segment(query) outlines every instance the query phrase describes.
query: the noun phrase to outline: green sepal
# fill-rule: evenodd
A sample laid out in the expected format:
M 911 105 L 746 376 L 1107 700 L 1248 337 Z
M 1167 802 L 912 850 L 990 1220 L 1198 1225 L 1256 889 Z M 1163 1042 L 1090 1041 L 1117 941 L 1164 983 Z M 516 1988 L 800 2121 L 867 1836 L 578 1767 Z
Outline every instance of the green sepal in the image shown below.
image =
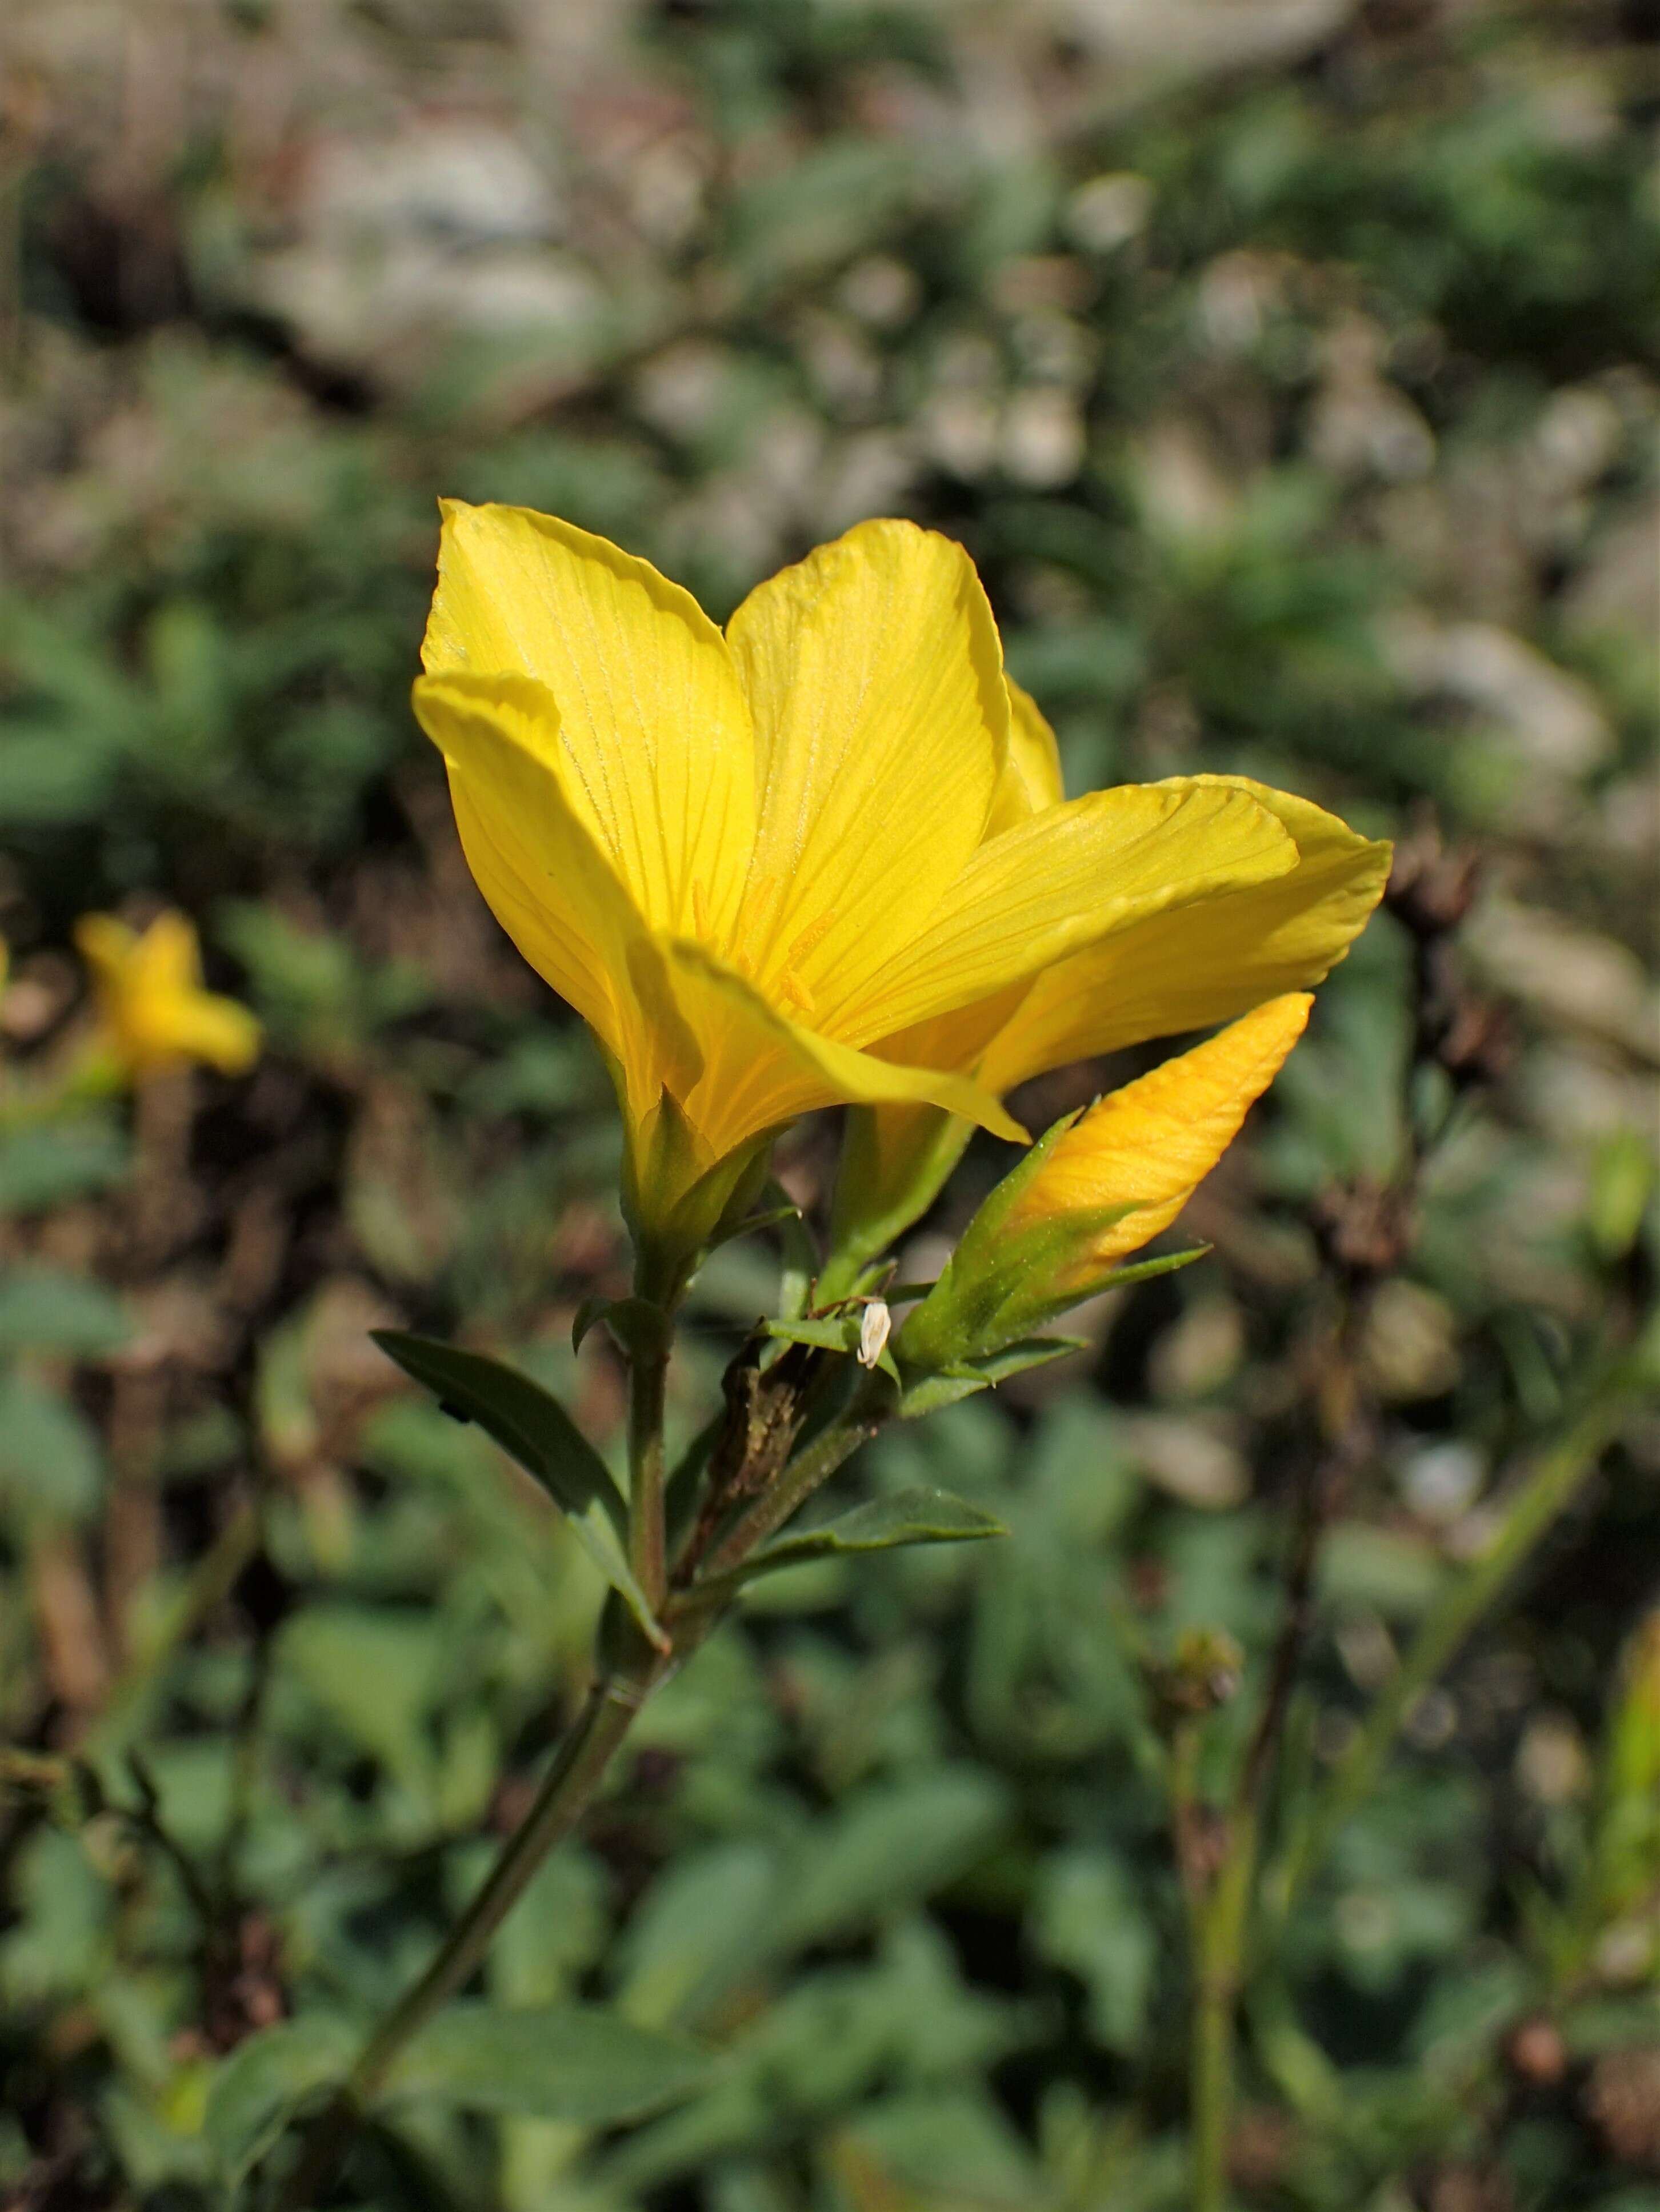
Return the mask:
M 1077 1249 L 1070 1238 L 1061 1243 L 1046 1229 L 1003 1242 L 998 1275 L 970 1277 L 965 1288 L 935 1321 L 931 1333 L 910 1333 L 927 1304 L 912 1317 L 896 1348 L 903 1375 L 911 1378 L 952 1374 L 982 1365 L 1087 1301 L 1110 1291 L 1179 1270 L 1207 1255 L 1212 1246 L 1202 1244 L 1072 1280 L 1063 1292 L 1045 1290 Z M 1133 1208 L 1116 1208 L 1084 1217 L 1091 1237 L 1111 1226 Z M 947 1289 L 952 1269 L 949 1262 L 936 1291 Z
M 864 1271 L 921 1218 L 941 1191 L 973 1134 L 973 1123 L 939 1108 L 881 1109 L 854 1107 L 846 1114 L 842 1155 L 832 1202 L 829 1255 L 819 1281 L 820 1299 L 845 1297 L 861 1288 Z M 903 1131 L 900 1142 L 884 1157 L 878 1134 L 885 1127 L 891 1137 L 896 1126 Z
M 971 1541 L 1006 1534 L 1008 1531 L 994 1516 L 941 1489 L 917 1486 L 868 1501 L 819 1526 L 776 1539 L 727 1574 L 696 1585 L 699 1594 L 733 1589 L 763 1574 L 820 1558 L 878 1552 L 907 1546 Z
M 743 1236 L 801 1219 L 800 1209 L 794 1201 L 785 1199 L 780 1203 L 763 1206 L 759 1210 L 725 1224 L 710 1241 L 708 1250 Z
M 787 1195 L 775 1180 L 770 1180 L 763 1192 L 763 1201 L 771 1207 L 780 1233 L 782 1267 L 779 1301 L 781 1314 L 786 1318 L 805 1315 L 823 1263 L 817 1238 L 800 1207 L 788 1201 Z
M 642 1142 L 625 1152 L 622 1191 L 623 1209 L 636 1251 L 636 1286 L 642 1296 L 666 1310 L 674 1310 L 708 1252 L 744 1229 L 769 1176 L 769 1154 L 776 1131 L 765 1131 L 711 1165 L 700 1153 L 689 1124 L 675 1100 L 665 1091 L 645 1127 Z
M 627 1506 L 608 1468 L 554 1397 L 534 1381 L 497 1360 L 436 1340 L 402 1332 L 382 1330 L 370 1333 L 384 1352 L 436 1398 L 441 1408 L 457 1419 L 475 1423 L 543 1487 L 567 1516 L 573 1531 L 607 1582 L 623 1596 L 654 1644 L 666 1650 L 667 1639 L 626 1558 Z
M 1207 1256 L 1213 1249 L 1212 1243 L 1205 1243 L 1172 1253 L 1159 1255 L 1111 1270 L 1095 1280 L 1083 1296 L 1092 1298 L 1113 1289 L 1124 1287 L 1180 1270 Z M 1069 1297 L 1067 1306 L 1077 1302 Z M 1057 1312 L 1067 1309 L 1057 1306 Z
M 982 1358 L 961 1362 L 943 1371 L 927 1376 L 905 1389 L 899 1407 L 900 1418 L 909 1419 L 921 1417 L 1021 1373 L 1090 1348 L 1088 1340 L 1071 1337 L 1045 1337 L 1019 1340 Z
M 1091 1249 L 1104 1233 L 1140 1208 L 1136 1203 L 1057 1212 L 1015 1230 L 1008 1225 L 1031 1182 L 1043 1173 L 1051 1151 L 1079 1117 L 1076 1112 L 1062 1117 L 1037 1141 L 983 1201 L 929 1295 L 908 1318 L 896 1347 L 901 1370 L 911 1382 L 956 1374 L 1040 1330 L 1065 1312 L 1107 1290 L 1187 1264 L 1208 1248 L 1157 1258 L 1125 1268 L 1091 1266 Z
M 612 1301 L 599 1293 L 593 1293 L 584 1297 L 579 1305 L 572 1321 L 570 1338 L 573 1352 L 579 1352 L 584 1340 L 595 1324 L 605 1318 Z
M 1004 1226 L 1030 1182 L 1041 1172 L 1057 1141 L 1079 1117 L 1076 1113 L 1061 1117 L 1026 1151 L 982 1201 L 927 1298 L 908 1317 L 901 1335 L 901 1364 L 917 1375 L 947 1372 L 1030 1333 L 1036 1318 L 1015 1322 L 1006 1312 L 1034 1283 L 1052 1279 L 1074 1246 L 1074 1235 L 1046 1224 L 1011 1237 Z

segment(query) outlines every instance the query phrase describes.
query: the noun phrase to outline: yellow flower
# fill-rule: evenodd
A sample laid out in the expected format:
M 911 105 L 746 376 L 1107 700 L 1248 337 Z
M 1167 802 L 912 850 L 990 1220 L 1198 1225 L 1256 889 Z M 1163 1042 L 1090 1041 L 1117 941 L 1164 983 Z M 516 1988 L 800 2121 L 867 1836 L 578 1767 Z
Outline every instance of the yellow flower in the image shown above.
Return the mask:
M 248 1069 L 258 1055 L 262 1034 L 255 1017 L 236 1001 L 204 989 L 197 932 L 183 914 L 166 910 L 139 935 L 111 915 L 88 914 L 76 924 L 75 940 L 91 972 L 103 1045 L 125 1074 L 136 1080 L 159 1068 L 188 1060 L 202 1060 L 231 1075 Z
M 772 1133 L 805 1110 L 836 1103 L 933 1109 L 1020 1139 L 998 1098 L 1024 1054 L 1000 1034 L 1016 1009 L 1043 1052 L 1066 1025 L 1039 989 L 1135 927 L 1188 915 L 1193 930 L 1169 955 L 1186 986 L 1188 960 L 1227 963 L 1234 926 L 1200 921 L 1214 902 L 1298 876 L 1304 861 L 1282 810 L 1241 782 L 1195 777 L 1061 799 L 1049 733 L 1005 682 L 996 629 L 971 562 L 954 542 L 897 520 L 865 523 L 752 592 L 722 634 L 685 592 L 601 538 L 528 510 L 448 504 L 415 711 L 446 758 L 463 848 L 486 899 L 528 961 L 587 1019 L 610 1055 L 628 1127 L 635 1210 L 660 1221 L 717 1169 L 730 1180 Z
M 1104 1287 L 1118 1263 L 1171 1224 L 1236 1135 L 1251 1103 L 1268 1088 L 1305 1026 L 1312 1000 L 1302 993 L 1278 996 L 1196 1047 L 1056 1125 L 985 1200 L 933 1290 L 909 1322 L 899 1342 L 902 1364 L 933 1371 L 995 1352 Z

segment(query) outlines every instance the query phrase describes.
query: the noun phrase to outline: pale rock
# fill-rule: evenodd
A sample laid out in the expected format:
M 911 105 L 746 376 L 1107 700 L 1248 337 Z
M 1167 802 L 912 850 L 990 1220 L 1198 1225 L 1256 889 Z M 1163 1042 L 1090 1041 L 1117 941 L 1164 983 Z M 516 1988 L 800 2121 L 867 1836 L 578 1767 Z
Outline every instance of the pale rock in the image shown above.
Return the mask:
M 1005 471 L 1015 482 L 1036 489 L 1051 489 L 1073 481 L 1080 471 L 1086 448 L 1086 432 L 1082 415 L 1073 395 L 1056 386 L 1041 384 L 1013 394 L 1005 409 L 999 441 L 1000 459 Z
M 874 329 L 891 330 L 900 327 L 915 315 L 921 303 L 921 289 L 914 271 L 905 264 L 891 256 L 873 255 L 855 264 L 844 276 L 838 291 L 840 304 L 849 313 Z
M 1133 172 L 1110 172 L 1091 178 L 1075 189 L 1067 200 L 1062 222 L 1068 236 L 1084 250 L 1102 254 L 1112 252 L 1136 238 L 1146 228 L 1155 201 L 1155 189 L 1149 179 Z
M 1250 1465 L 1234 1443 L 1214 1425 L 1198 1418 L 1158 1414 L 1128 1416 L 1122 1425 L 1125 1447 L 1141 1473 L 1154 1484 L 1188 1504 L 1218 1510 L 1238 1505 L 1251 1493 Z
M 1523 1732 L 1515 1756 L 1515 1774 L 1519 1787 L 1539 1805 L 1554 1808 L 1567 1804 L 1584 1795 L 1591 1782 L 1591 1766 L 1580 1731 L 1567 1714 L 1548 1711 L 1533 1717 Z
M 1499 896 L 1480 902 L 1464 932 L 1464 942 L 1473 959 L 1493 982 L 1564 1027 L 1612 1041 L 1649 1062 L 1660 1063 L 1660 997 L 1635 953 L 1614 939 L 1596 933 L 1547 910 Z
M 1441 1395 L 1456 1383 L 1460 1370 L 1455 1315 L 1444 1298 L 1421 1285 L 1397 1277 L 1383 1284 L 1372 1302 L 1363 1337 L 1362 1359 L 1372 1385 L 1384 1399 L 1408 1401 Z
M 1420 610 L 1399 613 L 1382 632 L 1385 650 L 1400 676 L 1422 696 L 1449 696 L 1493 719 L 1528 767 L 1557 776 L 1581 776 L 1604 763 L 1612 747 L 1612 732 L 1592 691 L 1508 629 L 1490 623 L 1468 622 L 1442 625 Z
M 1286 62 L 1316 51 L 1353 13 L 1353 0 L 1053 0 L 1054 19 L 1089 50 L 1131 73 L 1159 78 L 1207 75 L 1273 61 Z

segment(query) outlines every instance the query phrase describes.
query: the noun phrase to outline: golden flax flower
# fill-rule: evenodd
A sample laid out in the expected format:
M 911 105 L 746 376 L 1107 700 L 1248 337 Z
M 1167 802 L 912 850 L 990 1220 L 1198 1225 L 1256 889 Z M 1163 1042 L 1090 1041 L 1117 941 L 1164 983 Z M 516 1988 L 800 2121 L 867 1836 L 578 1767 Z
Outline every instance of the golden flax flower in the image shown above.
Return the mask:
M 983 1203 L 936 1285 L 902 1334 L 900 1358 L 912 1367 L 937 1370 L 995 1352 L 1104 1287 L 1119 1262 L 1170 1225 L 1236 1135 L 1250 1106 L 1270 1084 L 1304 1029 L 1312 1000 L 1296 992 L 1272 999 L 1205 1042 L 1055 1125 Z
M 141 934 L 109 914 L 88 914 L 76 922 L 74 938 L 91 974 L 98 1015 L 97 1046 L 122 1075 L 135 1081 L 160 1068 L 190 1061 L 205 1062 L 228 1074 L 241 1073 L 252 1065 L 260 1049 L 261 1030 L 254 1016 L 237 1001 L 204 989 L 197 933 L 186 916 L 172 909 L 160 913 Z
M 660 1216 L 804 1110 L 837 1103 L 929 1109 L 1020 1139 L 998 1095 L 1033 1066 L 1104 1048 L 1084 1009 L 1107 946 L 1163 923 L 1146 961 L 1106 992 L 1133 1029 L 1140 997 L 1158 1002 L 1152 1033 L 1193 1025 L 1286 987 L 1270 958 L 1242 986 L 1239 898 L 1308 878 L 1285 912 L 1293 919 L 1327 894 L 1298 830 L 1304 818 L 1372 853 L 1318 811 L 1233 780 L 1194 777 L 1061 799 L 1049 732 L 1005 678 L 994 623 L 970 561 L 956 543 L 902 521 L 866 522 L 754 590 L 722 633 L 678 586 L 599 538 L 529 510 L 448 503 L 415 711 L 446 759 L 464 851 L 485 897 L 527 960 L 592 1025 L 613 1066 L 629 1133 L 635 1206 Z M 1334 923 L 1317 957 L 1302 945 L 1284 949 L 1299 982 L 1341 950 Z M 1272 939 L 1286 917 L 1268 908 L 1249 918 L 1258 939 Z

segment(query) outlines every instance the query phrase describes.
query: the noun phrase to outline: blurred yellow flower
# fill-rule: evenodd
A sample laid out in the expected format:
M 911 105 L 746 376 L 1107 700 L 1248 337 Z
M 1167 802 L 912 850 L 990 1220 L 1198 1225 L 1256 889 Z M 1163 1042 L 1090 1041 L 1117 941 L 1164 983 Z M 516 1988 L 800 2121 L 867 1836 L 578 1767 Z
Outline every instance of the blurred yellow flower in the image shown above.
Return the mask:
M 176 911 L 163 911 L 140 935 L 112 915 L 88 914 L 76 924 L 75 940 L 90 970 L 99 1018 L 100 1042 L 126 1077 L 136 1080 L 158 1068 L 190 1060 L 204 1061 L 230 1075 L 246 1071 L 258 1056 L 262 1031 L 254 1016 L 235 1000 L 204 989 L 198 934 L 188 919 Z
M 684 591 L 599 538 L 528 510 L 448 503 L 415 711 L 446 759 L 463 848 L 485 897 L 527 960 L 587 1018 L 611 1059 L 629 1135 L 636 1191 L 653 1181 L 660 1203 L 805 1110 L 839 1102 L 941 1109 L 1018 1139 L 998 1096 L 1037 1055 L 1073 1056 L 1086 963 L 1132 929 L 1169 918 L 1164 966 L 1177 988 L 1166 1030 L 1207 1018 L 1189 965 L 1232 973 L 1239 963 L 1239 918 L 1224 902 L 1296 878 L 1304 866 L 1286 802 L 1227 779 L 1188 778 L 1061 799 L 1051 738 L 1004 678 L 998 634 L 970 561 L 954 542 L 901 521 L 868 521 L 754 590 L 721 633 Z M 679 1147 L 672 1172 L 660 1166 L 666 1121 Z
M 944 1370 L 960 1360 L 986 1356 L 1033 1331 L 1105 1285 L 1117 1264 L 1171 1224 L 1233 1139 L 1253 1102 L 1268 1088 L 1305 1026 L 1312 999 L 1301 994 L 1281 994 L 1209 1039 L 1057 1125 L 990 1194 L 968 1228 L 933 1290 L 901 1336 L 900 1359 L 913 1368 Z

